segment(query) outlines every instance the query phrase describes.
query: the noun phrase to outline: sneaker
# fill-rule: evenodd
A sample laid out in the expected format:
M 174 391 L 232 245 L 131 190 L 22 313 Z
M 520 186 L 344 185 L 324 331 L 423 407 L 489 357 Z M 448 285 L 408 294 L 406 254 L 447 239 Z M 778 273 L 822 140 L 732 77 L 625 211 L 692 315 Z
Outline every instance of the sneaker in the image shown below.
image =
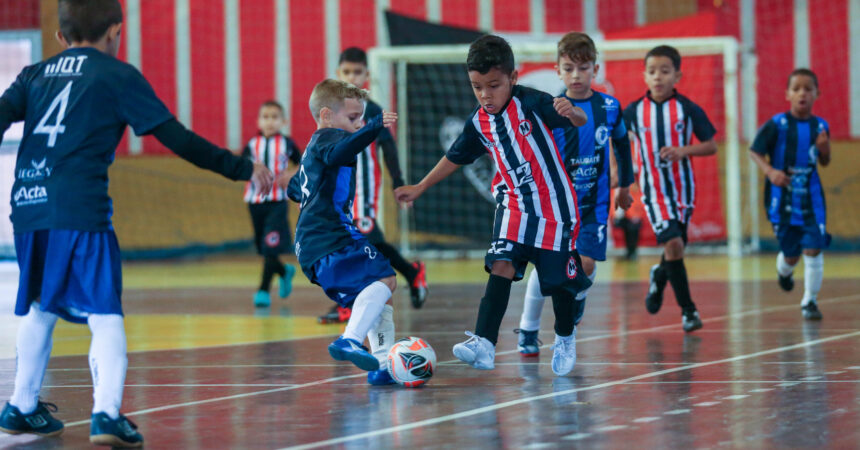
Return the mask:
M 144 441 L 143 436 L 137 431 L 137 426 L 123 415 L 121 415 L 116 419 L 112 419 L 105 413 L 101 412 L 92 415 L 91 423 L 90 442 L 96 445 L 102 445 L 127 448 L 142 447 Z
M 823 317 L 820 311 L 817 306 L 817 301 L 813 300 L 802 306 L 802 312 L 804 319 L 809 320 L 821 320 Z
M 781 289 L 786 292 L 792 291 L 794 287 L 793 273 L 785 276 L 778 274 L 778 283 Z
M 332 358 L 336 360 L 342 361 L 346 360 L 351 362 L 362 370 L 369 371 L 375 371 L 379 370 L 379 362 L 360 342 L 340 336 L 338 339 L 331 343 L 328 347 L 329 352 Z
M 565 376 L 573 370 L 576 360 L 576 331 L 574 328 L 574 332 L 569 336 L 563 337 L 556 335 L 554 345 L 552 346 L 553 354 L 551 365 L 553 372 L 558 376 Z
M 351 308 L 342 307 L 338 305 L 334 305 L 329 312 L 318 317 L 318 322 L 321 324 L 344 323 L 348 321 L 351 316 Z
M 282 298 L 287 298 L 291 293 L 293 288 L 292 283 L 293 278 L 296 272 L 296 267 L 290 264 L 284 264 L 285 271 L 285 275 L 279 279 L 279 296 Z
M 663 300 L 663 292 L 667 281 L 660 268 L 660 264 L 656 264 L 650 268 L 649 283 L 649 290 L 646 299 L 646 309 L 651 314 L 656 314 L 661 308 Z
M 380 368 L 380 369 L 373 371 L 368 372 L 367 380 L 370 385 L 379 386 L 397 384 L 397 383 L 391 376 L 387 368 Z
M 519 334 L 518 349 L 519 353 L 523 356 L 531 357 L 534 356 L 538 356 L 540 352 L 540 347 L 542 343 L 538 337 L 539 330 L 534 330 L 532 331 L 520 329 L 515 329 L 513 333 Z
M 470 365 L 475 368 L 483 370 L 489 370 L 494 369 L 495 346 L 487 339 L 476 335 L 468 331 L 465 334 L 470 337 L 467 341 L 457 344 L 453 348 L 454 355 L 460 360 Z
M 703 324 L 696 309 L 683 312 L 682 317 L 682 324 L 684 332 L 691 332 L 702 328 Z
M 50 412 L 56 412 L 57 408 L 55 404 L 39 401 L 36 408 L 32 413 L 24 414 L 16 407 L 7 402 L 0 414 L 0 431 L 13 435 L 22 434 L 35 434 L 40 436 L 51 437 L 58 436 L 63 433 L 64 427 L 63 423 L 52 416 Z
M 417 274 L 410 284 L 410 294 L 413 308 L 420 309 L 425 302 L 428 294 L 428 289 L 426 279 L 426 269 L 425 264 L 421 261 L 417 261 L 411 265 L 417 270 Z
M 254 298 L 254 306 L 259 308 L 270 307 L 270 296 L 268 292 L 260 290 L 255 293 Z

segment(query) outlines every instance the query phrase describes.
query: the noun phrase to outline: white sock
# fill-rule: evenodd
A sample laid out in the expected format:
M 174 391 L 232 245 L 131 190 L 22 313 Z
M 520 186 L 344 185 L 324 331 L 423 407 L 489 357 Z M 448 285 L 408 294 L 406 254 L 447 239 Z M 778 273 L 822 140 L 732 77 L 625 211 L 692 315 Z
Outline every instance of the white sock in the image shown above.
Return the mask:
M 381 367 L 387 362 L 387 357 L 388 353 L 395 341 L 395 326 L 393 320 L 393 307 L 387 303 L 383 308 L 381 314 L 368 333 L 367 337 L 370 344 L 371 351 L 380 363 Z
M 378 281 L 371 284 L 361 291 L 354 302 L 351 315 L 342 337 L 362 342 L 371 328 L 375 323 L 379 317 L 385 304 L 391 296 L 393 292 L 383 283 Z
M 52 334 L 58 316 L 48 312 L 41 311 L 39 303 L 33 302 L 30 306 L 30 310 L 21 323 L 17 337 L 17 361 L 14 390 L 9 403 L 16 407 L 24 414 L 29 414 L 35 410 L 52 347 Z
M 520 324 L 520 329 L 525 330 L 532 331 L 540 329 L 541 315 L 545 301 L 545 297 L 541 293 L 539 277 L 536 269 L 532 269 L 528 278 L 526 292 L 524 299 L 524 304 Z
M 805 305 L 812 301 L 817 301 L 817 297 L 821 287 L 823 276 L 823 254 L 819 253 L 816 257 L 803 255 L 805 269 L 804 276 L 804 280 L 805 290 L 801 305 Z
M 93 314 L 88 317 L 88 324 L 92 333 L 92 339 L 89 355 L 89 359 L 94 389 L 94 402 L 93 413 L 105 413 L 113 419 L 118 418 L 121 405 L 127 367 L 126 338 L 122 316 L 115 314 Z
M 596 277 L 596 272 L 597 268 L 595 265 L 593 272 L 587 277 L 592 281 L 592 285 L 577 294 L 575 298 L 577 301 L 581 301 L 585 300 L 588 292 L 590 290 Z
M 784 254 L 781 251 L 777 256 L 776 262 L 776 266 L 778 274 L 784 277 L 792 274 L 794 270 L 795 266 L 794 265 L 790 265 L 786 262 Z

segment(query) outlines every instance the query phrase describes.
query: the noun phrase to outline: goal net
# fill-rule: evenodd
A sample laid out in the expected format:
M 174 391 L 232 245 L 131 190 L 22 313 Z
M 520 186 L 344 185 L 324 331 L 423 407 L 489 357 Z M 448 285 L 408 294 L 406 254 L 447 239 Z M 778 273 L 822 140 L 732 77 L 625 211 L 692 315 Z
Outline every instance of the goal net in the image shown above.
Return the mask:
M 714 156 L 694 158 L 693 164 L 696 177 L 697 203 L 689 231 L 692 248 L 701 251 L 715 251 L 738 255 L 758 243 L 759 186 L 748 173 L 750 166 L 740 144 L 738 46 L 735 38 L 709 37 L 597 41 L 600 68 L 594 89 L 616 96 L 625 106 L 647 91 L 643 78 L 643 59 L 646 52 L 657 45 L 671 44 L 681 51 L 683 79 L 676 88 L 703 108 L 718 131 L 719 153 Z M 371 93 L 384 107 L 395 109 L 399 115 L 397 139 L 401 160 L 408 180 L 414 184 L 430 171 L 460 132 L 466 119 L 477 104 L 470 86 L 465 65 L 469 45 L 430 45 L 422 46 L 375 48 L 369 52 L 370 73 L 375 73 Z M 396 212 L 392 199 L 387 202 L 389 234 L 392 238 L 398 234 L 403 250 L 438 256 L 483 252 L 489 244 L 495 205 L 489 188 L 496 169 L 490 157 L 483 157 L 475 163 L 462 169 L 423 195 L 411 210 Z M 556 42 L 512 42 L 520 76 L 518 82 L 558 96 L 565 88 L 555 73 Z M 642 245 L 654 245 L 654 238 L 647 221 L 643 216 Z

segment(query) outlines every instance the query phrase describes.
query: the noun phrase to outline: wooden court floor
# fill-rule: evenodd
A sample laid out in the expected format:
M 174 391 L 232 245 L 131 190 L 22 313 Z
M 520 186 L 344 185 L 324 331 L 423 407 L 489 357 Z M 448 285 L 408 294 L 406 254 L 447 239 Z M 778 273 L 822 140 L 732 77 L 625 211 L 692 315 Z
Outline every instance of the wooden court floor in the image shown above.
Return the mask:
M 337 325 L 317 325 L 314 316 L 330 307 L 317 289 L 300 283 L 292 297 L 260 312 L 249 305 L 253 288 L 215 284 L 148 287 L 133 280 L 148 267 L 126 267 L 133 286 L 124 293 L 130 351 L 123 412 L 139 425 L 149 448 L 608 448 L 857 448 L 860 435 L 860 278 L 844 276 L 859 268 L 855 259 L 827 261 L 846 265 L 826 278 L 819 302 L 825 319 L 818 324 L 803 321 L 799 306 L 802 279 L 792 294 L 781 293 L 771 275 L 772 257 L 764 257 L 758 279 L 745 266 L 731 278 L 721 261 L 694 262 L 692 291 L 705 327 L 688 336 L 680 329 L 680 313 L 669 293 L 661 313 L 653 316 L 644 312 L 645 281 L 635 281 L 650 261 L 604 271 L 589 297 L 585 318 L 578 331 L 578 363 L 570 377 L 555 377 L 549 366 L 552 351 L 545 345 L 539 358 L 521 358 L 515 348 L 523 285 L 516 283 L 498 345 L 495 371 L 478 371 L 454 361 L 450 346 L 464 339 L 463 330 L 472 329 L 482 288 L 480 265 L 463 266 L 476 273 L 475 280 L 443 280 L 431 285 L 432 297 L 423 310 L 411 310 L 402 291 L 398 296 L 395 317 L 399 334 L 425 337 L 435 348 L 441 363 L 434 379 L 425 388 L 369 387 L 359 369 L 330 360 L 325 347 L 342 329 Z M 67 430 L 59 440 L 0 435 L 0 448 L 87 448 L 92 389 L 86 355 L 89 342 L 87 328 L 62 324 L 56 331 L 54 353 L 44 385 L 43 399 L 56 403 Z M 0 399 L 10 396 L 14 373 L 14 319 L 4 313 L 0 349 Z M 552 311 L 546 307 L 541 338 L 552 343 Z

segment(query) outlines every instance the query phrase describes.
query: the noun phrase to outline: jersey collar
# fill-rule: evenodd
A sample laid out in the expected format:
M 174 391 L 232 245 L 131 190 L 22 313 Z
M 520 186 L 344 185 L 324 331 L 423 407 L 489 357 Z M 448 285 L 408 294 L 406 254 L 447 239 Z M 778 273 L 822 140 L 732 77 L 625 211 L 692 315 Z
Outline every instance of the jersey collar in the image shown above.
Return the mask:
M 660 102 L 658 102 L 651 97 L 651 95 L 650 90 L 646 91 L 646 92 L 645 96 L 652 102 L 656 104 L 661 104 L 666 102 L 674 98 L 678 95 L 677 89 L 672 88 L 674 89 L 671 95 L 664 100 Z

